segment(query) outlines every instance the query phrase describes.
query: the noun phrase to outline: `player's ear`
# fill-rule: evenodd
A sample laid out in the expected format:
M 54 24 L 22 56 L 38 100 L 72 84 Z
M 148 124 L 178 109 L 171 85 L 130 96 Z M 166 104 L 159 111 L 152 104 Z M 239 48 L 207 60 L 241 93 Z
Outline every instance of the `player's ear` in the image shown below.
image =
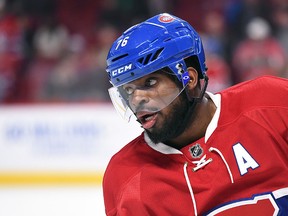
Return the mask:
M 190 79 L 188 84 L 188 88 L 190 89 L 194 89 L 197 85 L 198 81 L 198 73 L 195 68 L 191 67 L 188 67 L 187 69 Z

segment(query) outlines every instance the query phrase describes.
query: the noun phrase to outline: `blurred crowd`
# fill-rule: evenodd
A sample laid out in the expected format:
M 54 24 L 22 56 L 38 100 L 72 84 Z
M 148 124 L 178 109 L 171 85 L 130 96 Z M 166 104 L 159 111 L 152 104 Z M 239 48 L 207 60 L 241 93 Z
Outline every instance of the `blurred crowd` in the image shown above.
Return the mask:
M 6 103 L 81 102 L 104 102 L 109 100 L 107 90 L 110 86 L 105 71 L 106 64 L 105 59 L 112 42 L 119 36 L 122 31 L 135 24 L 161 12 L 168 12 L 187 20 L 201 34 L 207 59 L 208 73 L 210 80 L 208 91 L 216 92 L 234 84 L 266 74 L 284 77 L 288 77 L 288 0 L 215 0 L 211 1 L 193 0 L 34 0 L 0 0 L 0 103 Z

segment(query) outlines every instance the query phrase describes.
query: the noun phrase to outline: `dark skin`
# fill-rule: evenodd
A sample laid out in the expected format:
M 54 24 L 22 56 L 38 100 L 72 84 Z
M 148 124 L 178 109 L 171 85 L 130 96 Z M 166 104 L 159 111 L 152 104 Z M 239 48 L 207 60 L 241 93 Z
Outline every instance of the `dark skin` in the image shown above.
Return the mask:
M 207 128 L 216 110 L 216 106 L 209 97 L 209 96 L 205 94 L 201 101 L 197 103 L 192 113 L 188 118 L 186 126 L 184 130 L 179 134 L 164 141 L 168 145 L 177 149 L 180 149 L 204 136 Z M 170 117 L 172 112 L 181 108 L 183 103 L 183 99 L 179 95 L 171 104 L 155 114 L 155 123 L 152 128 L 145 129 L 152 133 L 155 131 L 161 131 L 163 125 L 167 124 L 167 122 Z M 201 91 L 197 72 L 193 67 L 188 67 L 188 71 L 190 79 L 186 91 L 188 98 L 192 98 L 199 97 Z M 152 97 L 151 92 L 143 90 L 136 90 L 131 98 L 130 102 L 136 107 L 142 103 L 153 104 L 146 98 Z M 154 84 L 150 88 L 158 88 L 160 89 L 167 88 L 167 86 L 177 86 L 175 82 L 171 79 L 167 78 L 167 76 L 160 74 L 155 85 L 153 81 L 148 83 Z M 144 86 L 150 78 L 155 75 L 151 74 L 136 80 L 130 83 L 136 86 Z M 146 93 L 149 96 L 145 96 Z M 125 90 L 125 84 L 124 87 Z
M 166 144 L 179 149 L 199 139 L 204 136 L 207 128 L 214 115 L 216 110 L 216 106 L 207 94 L 205 94 L 202 100 L 199 102 L 197 104 L 190 119 L 189 123 L 183 133 L 173 139 L 169 140 Z M 187 87 L 189 97 L 198 97 L 200 94 L 200 90 L 198 82 L 198 75 L 197 71 L 193 68 L 189 66 L 188 71 L 190 79 L 189 83 Z

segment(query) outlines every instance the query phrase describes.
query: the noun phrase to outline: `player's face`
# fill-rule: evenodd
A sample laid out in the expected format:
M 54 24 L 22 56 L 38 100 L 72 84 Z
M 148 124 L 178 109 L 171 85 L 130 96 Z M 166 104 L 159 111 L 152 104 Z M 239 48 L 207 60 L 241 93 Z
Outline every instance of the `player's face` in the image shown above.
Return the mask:
M 132 115 L 137 115 L 138 118 L 143 119 L 142 124 L 145 129 L 151 128 L 153 121 L 148 121 L 148 117 L 152 117 L 154 113 L 156 113 L 160 111 L 171 104 L 181 93 L 186 88 L 178 80 L 174 73 L 170 72 L 167 70 L 163 69 L 156 72 L 150 74 L 143 77 L 122 85 L 118 86 L 111 87 L 108 91 L 112 102 L 114 106 L 118 112 L 123 118 L 129 122 Z M 176 84 L 175 80 L 177 80 L 178 87 Z M 189 83 L 185 81 L 186 85 Z
M 189 108 L 190 106 L 187 98 L 185 94 L 185 92 L 182 92 L 169 106 L 157 113 L 157 120 L 154 127 L 150 129 L 146 129 L 146 131 L 151 140 L 155 143 L 168 141 L 177 137 L 182 133 L 183 133 L 186 127 L 187 122 L 186 119 L 190 117 L 186 114 L 189 112 Z
M 143 127 L 147 132 L 149 136 L 155 143 L 160 142 L 174 138 L 182 132 L 183 126 L 182 121 L 189 108 L 189 105 L 185 97 L 185 92 L 181 94 L 182 89 L 178 87 L 173 79 L 165 74 L 161 73 L 153 73 L 123 86 L 124 91 L 129 95 L 129 106 L 134 112 Z

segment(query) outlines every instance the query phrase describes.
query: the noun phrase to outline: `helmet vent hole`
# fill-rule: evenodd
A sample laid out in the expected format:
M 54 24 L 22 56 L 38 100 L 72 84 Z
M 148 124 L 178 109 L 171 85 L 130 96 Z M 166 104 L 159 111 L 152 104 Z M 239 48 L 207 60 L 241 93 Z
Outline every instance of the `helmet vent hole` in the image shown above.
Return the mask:
M 114 62 L 127 56 L 128 56 L 127 52 L 126 54 L 119 56 L 113 59 L 112 58 L 112 62 Z
M 162 49 L 158 49 L 153 56 L 151 60 L 152 61 L 156 60 L 163 50 L 165 48 L 160 48 Z
M 147 55 L 143 64 L 145 65 L 148 64 L 150 59 L 152 55 L 152 53 L 151 53 Z
M 134 72 L 131 72 L 131 76 L 134 76 L 135 75 Z
M 143 57 L 139 59 L 138 58 L 138 62 L 142 64 L 143 64 L 144 57 L 143 59 Z

